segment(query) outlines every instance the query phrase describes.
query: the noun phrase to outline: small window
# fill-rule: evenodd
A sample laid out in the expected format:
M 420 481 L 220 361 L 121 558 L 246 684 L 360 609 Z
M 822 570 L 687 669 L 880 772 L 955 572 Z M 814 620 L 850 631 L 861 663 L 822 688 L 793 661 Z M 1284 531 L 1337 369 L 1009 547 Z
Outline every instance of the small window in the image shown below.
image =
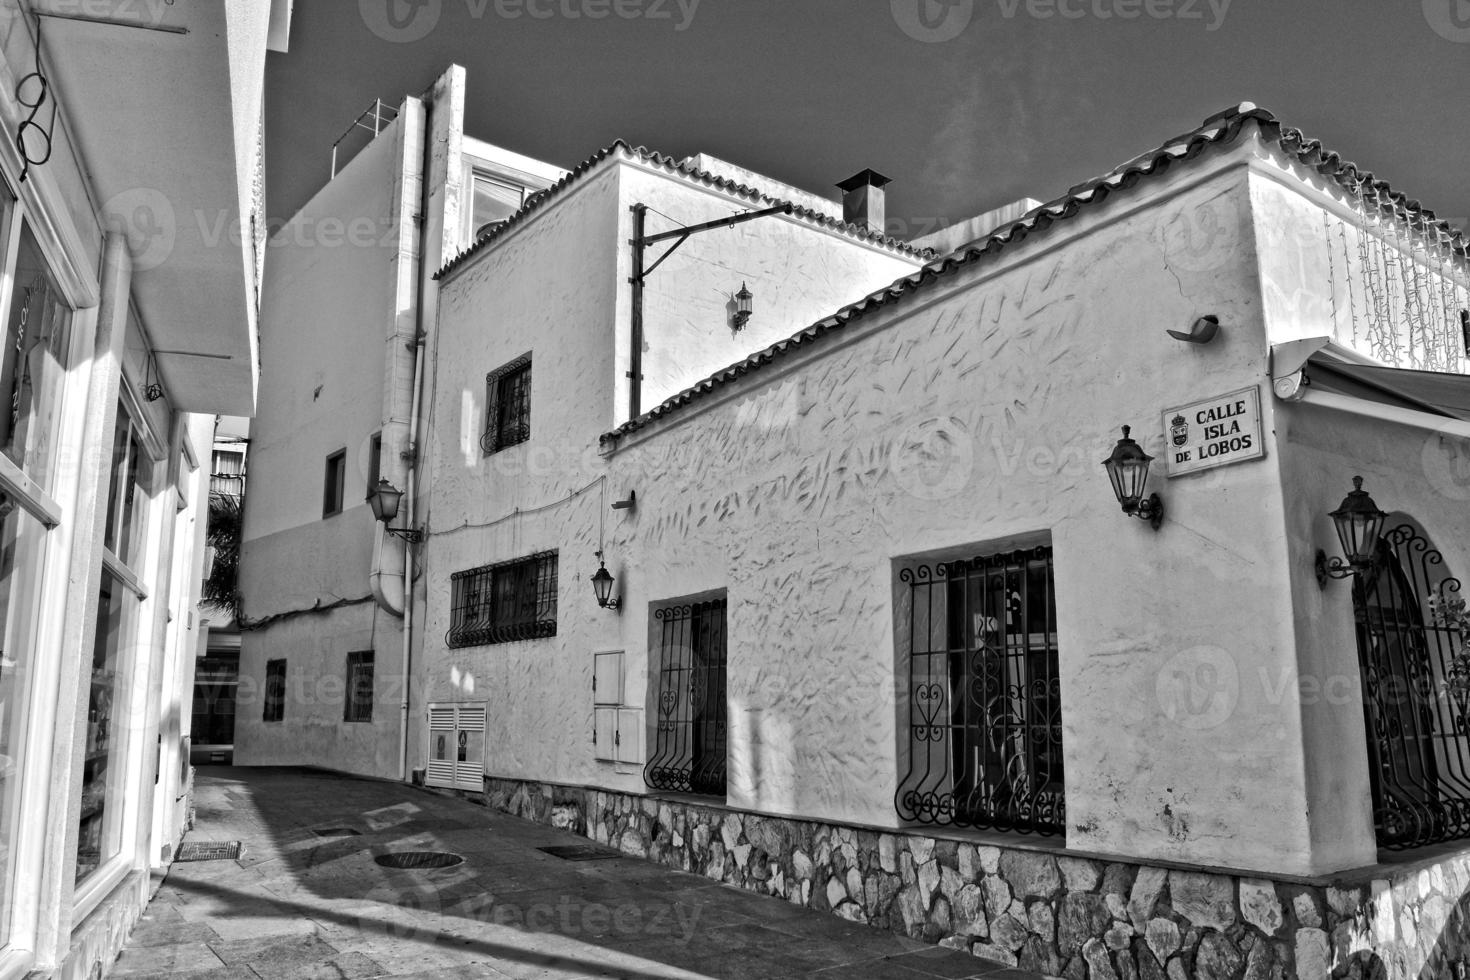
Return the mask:
M 657 712 L 654 744 L 643 776 L 651 789 L 722 797 L 726 795 L 727 753 L 727 598 L 722 595 L 708 600 L 660 605 L 651 612 L 658 637 L 656 650 L 651 652 L 650 669 L 657 669 L 657 700 L 648 710 Z
M 344 722 L 371 722 L 373 705 L 374 651 L 369 650 L 349 653 L 347 659 L 346 696 Z
M 143 526 L 146 520 L 146 504 L 152 482 L 152 460 L 144 449 L 139 431 L 124 407 L 119 405 L 114 434 L 112 457 L 109 479 L 108 504 L 103 544 L 124 564 L 134 565 L 141 556 L 138 552 L 144 540 Z
M 531 356 L 528 354 L 487 375 L 487 405 L 486 428 L 481 441 L 483 451 L 488 455 L 528 440 L 530 435 L 531 371 Z
M 379 431 L 370 438 L 368 450 L 366 494 L 370 495 L 377 486 L 381 476 L 381 463 L 382 435 Z
M 452 577 L 452 626 L 445 638 L 449 647 L 464 647 L 550 637 L 556 635 L 558 552 L 550 551 L 524 558 L 455 573 Z
M 522 207 L 528 195 L 527 189 L 513 182 L 478 172 L 473 174 L 472 240 L 476 240 L 495 231 Z
M 277 722 L 283 720 L 286 689 L 286 659 L 276 659 L 267 661 L 264 691 L 262 720 L 266 722 Z
M 324 479 L 323 517 L 328 517 L 341 512 L 343 507 L 346 466 L 346 450 L 342 449 L 329 455 L 326 460 Z

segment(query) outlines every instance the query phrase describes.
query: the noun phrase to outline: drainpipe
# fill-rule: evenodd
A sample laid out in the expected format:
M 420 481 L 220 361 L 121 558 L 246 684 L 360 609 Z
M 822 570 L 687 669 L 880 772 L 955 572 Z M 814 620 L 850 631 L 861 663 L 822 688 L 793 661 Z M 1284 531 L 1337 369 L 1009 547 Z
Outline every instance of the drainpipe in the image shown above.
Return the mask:
M 400 711 L 399 779 L 406 782 L 409 778 L 407 761 L 410 714 L 410 694 L 412 659 L 411 649 L 413 616 L 412 574 L 413 542 L 405 540 L 402 602 L 403 614 L 402 697 Z M 410 432 L 406 454 L 408 466 L 404 502 L 406 516 L 405 527 L 415 528 L 416 478 L 418 459 L 418 441 L 419 411 L 424 367 L 425 335 L 420 322 L 415 342 L 414 363 L 414 378 L 410 408 Z M 421 276 L 419 316 L 422 320 L 422 280 Z

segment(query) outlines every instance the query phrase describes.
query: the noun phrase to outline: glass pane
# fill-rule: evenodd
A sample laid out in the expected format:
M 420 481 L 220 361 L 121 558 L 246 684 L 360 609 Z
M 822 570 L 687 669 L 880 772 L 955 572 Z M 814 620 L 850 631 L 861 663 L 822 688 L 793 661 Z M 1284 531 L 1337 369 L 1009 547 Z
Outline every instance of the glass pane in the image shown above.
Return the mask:
M 119 804 L 123 774 L 127 708 L 122 657 L 136 599 L 104 569 L 98 599 L 97 624 L 90 681 L 77 854 L 76 882 L 81 882 L 119 852 L 123 808 Z
M 474 196 L 472 226 L 475 239 L 485 234 L 516 212 L 521 206 L 524 192 L 520 186 L 476 173 L 474 180 Z
M 18 509 L 0 521 L 0 909 L 11 909 L 14 869 L 12 858 L 17 842 L 22 763 L 34 651 L 35 608 L 43 575 L 42 561 L 45 532 L 38 523 Z M 9 941 L 9 915 L 0 915 L 0 946 Z
M 0 364 L 0 450 L 41 485 L 50 489 L 54 482 L 56 431 L 70 343 L 70 310 L 63 304 L 33 235 L 28 227 L 23 228 L 16 260 L 14 284 Z

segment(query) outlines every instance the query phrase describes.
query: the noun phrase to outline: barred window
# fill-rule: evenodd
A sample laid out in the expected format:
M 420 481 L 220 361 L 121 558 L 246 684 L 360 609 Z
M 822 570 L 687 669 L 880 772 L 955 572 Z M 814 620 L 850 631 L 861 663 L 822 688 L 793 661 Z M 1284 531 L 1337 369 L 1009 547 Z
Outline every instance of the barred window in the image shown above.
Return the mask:
M 347 657 L 346 695 L 344 713 L 344 722 L 372 722 L 374 678 L 374 650 L 350 652 Z
M 486 428 L 481 441 L 482 450 L 488 455 L 528 440 L 530 435 L 531 357 L 529 353 L 487 375 L 487 403 Z
M 719 796 L 726 794 L 727 702 L 726 599 L 722 597 L 706 601 L 669 605 L 654 610 L 653 616 L 659 632 L 657 717 L 654 749 L 645 770 L 645 782 L 653 789 Z
M 446 638 L 449 647 L 463 647 L 549 637 L 556 635 L 557 616 L 558 551 L 547 551 L 532 556 L 458 572 L 452 576 L 452 624 Z
M 262 720 L 268 722 L 283 720 L 286 689 L 286 659 L 276 659 L 267 661 L 264 691 Z
M 1066 825 L 1052 548 L 1039 548 L 903 569 L 899 579 L 907 585 L 909 622 L 908 765 L 896 797 L 897 812 L 906 821 L 1045 834 L 1061 833 Z

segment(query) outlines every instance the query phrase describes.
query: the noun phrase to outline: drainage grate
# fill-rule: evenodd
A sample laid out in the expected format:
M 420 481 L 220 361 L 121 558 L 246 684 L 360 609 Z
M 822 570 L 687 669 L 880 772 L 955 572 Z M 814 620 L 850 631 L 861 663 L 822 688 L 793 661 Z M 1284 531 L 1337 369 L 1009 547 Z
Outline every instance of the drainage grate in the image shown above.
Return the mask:
M 180 847 L 175 862 L 192 862 L 226 860 L 234 860 L 239 858 L 242 850 L 242 842 L 185 842 Z
M 313 833 L 319 837 L 339 837 L 361 836 L 361 832 L 353 828 L 345 827 L 332 827 L 334 828 L 317 829 L 313 829 Z
M 460 855 L 444 852 L 426 852 L 402 852 L 379 855 L 374 861 L 381 866 L 398 869 L 435 869 L 451 867 L 462 863 L 464 859 Z
M 616 859 L 623 856 L 620 852 L 596 845 L 565 845 L 536 848 L 540 851 L 561 859 L 571 861 L 590 861 Z

